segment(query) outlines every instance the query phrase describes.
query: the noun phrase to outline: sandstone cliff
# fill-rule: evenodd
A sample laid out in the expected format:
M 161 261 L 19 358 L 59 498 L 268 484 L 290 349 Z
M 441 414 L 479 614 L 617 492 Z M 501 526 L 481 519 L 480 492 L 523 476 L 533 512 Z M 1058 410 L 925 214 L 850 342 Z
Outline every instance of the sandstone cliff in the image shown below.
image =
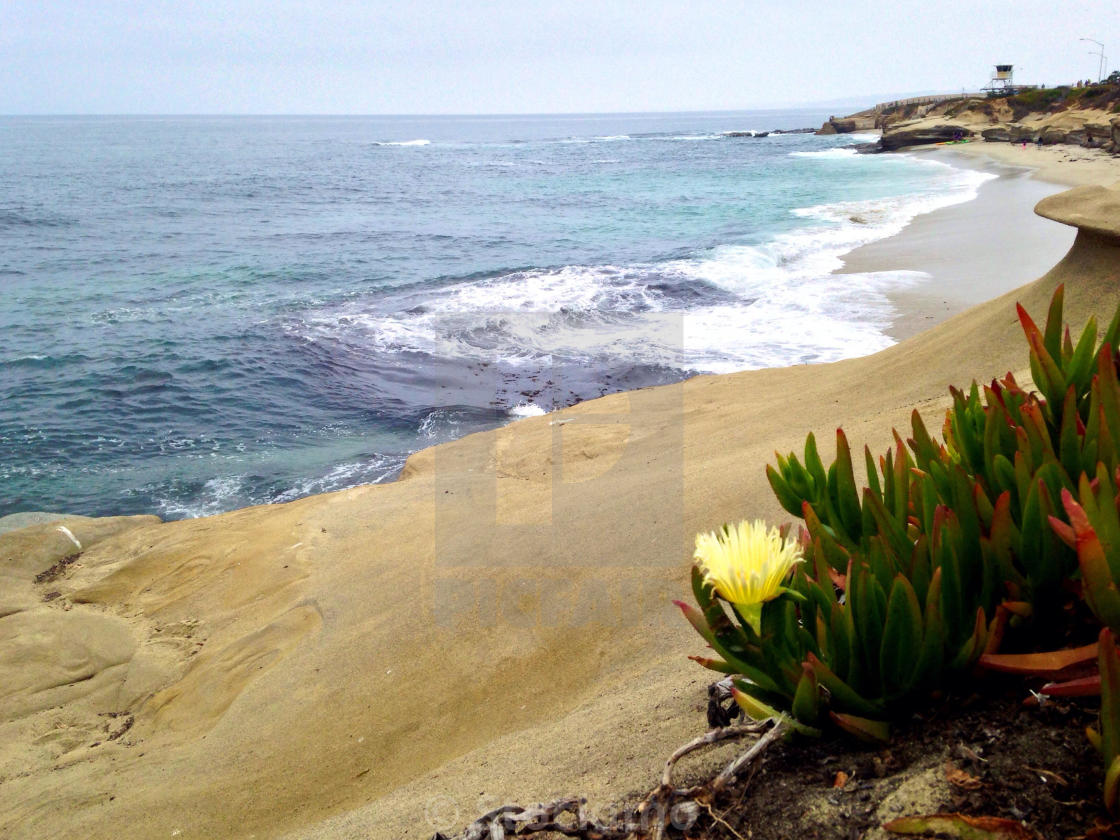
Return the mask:
M 887 151 L 909 146 L 954 140 L 958 138 L 979 139 L 989 142 L 1071 144 L 1120 154 L 1120 84 L 1103 84 L 1080 88 L 1065 87 L 1030 90 L 1011 96 L 991 98 L 971 96 L 910 101 L 885 105 L 841 119 L 829 119 L 818 133 L 831 134 L 874 128 L 882 131 L 880 148 Z

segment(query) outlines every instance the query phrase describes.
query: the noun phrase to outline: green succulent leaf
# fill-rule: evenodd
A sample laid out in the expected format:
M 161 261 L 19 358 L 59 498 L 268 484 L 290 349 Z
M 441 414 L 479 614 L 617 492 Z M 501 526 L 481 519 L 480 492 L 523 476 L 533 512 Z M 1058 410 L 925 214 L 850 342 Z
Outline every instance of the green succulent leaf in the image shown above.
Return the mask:
M 1055 360 L 1055 355 L 1060 356 L 1060 322 L 1056 330 L 1048 323 L 1047 330 L 1049 338 L 1045 338 L 1021 305 L 1017 304 L 1017 312 L 1031 351 L 1029 358 L 1032 377 L 1050 405 L 1058 405 L 1066 389 L 1067 384 L 1064 376 Z
M 918 411 L 914 410 L 911 415 L 912 438 L 908 442 L 911 450 L 914 454 L 918 466 L 923 469 L 930 463 L 941 458 L 941 448 L 930 435 Z
M 914 653 L 920 650 L 923 641 L 921 608 L 913 588 L 905 576 L 899 574 L 894 580 L 887 606 L 887 614 L 880 657 L 880 669 L 883 679 L 884 689 L 888 696 L 902 696 L 914 685 L 919 660 Z
M 807 662 L 812 669 L 820 685 L 827 689 L 831 696 L 831 702 L 833 706 L 863 715 L 874 716 L 882 716 L 885 711 L 881 704 L 865 699 L 839 677 L 813 654 L 808 654 Z
M 1116 757 L 1108 766 L 1106 771 L 1103 789 L 1103 796 L 1105 807 L 1113 817 L 1120 815 L 1120 757 Z
M 810 737 L 819 737 L 821 734 L 820 730 L 802 723 L 776 708 L 758 699 L 742 689 L 742 684 L 738 683 L 732 690 L 732 695 L 736 702 L 748 717 L 755 721 L 778 720 L 800 734 Z
M 766 470 L 766 476 L 775 495 L 782 507 L 788 512 L 796 516 L 801 516 L 802 504 L 806 499 L 794 491 L 786 480 L 780 473 L 768 464 Z
M 1066 365 L 1066 374 L 1067 380 L 1078 393 L 1084 392 L 1087 388 L 1093 367 L 1095 349 L 1098 328 L 1095 316 L 1091 316 L 1084 329 L 1069 361 Z
M 1100 728 L 1101 738 L 1100 749 L 1107 765 L 1111 765 L 1120 755 L 1120 655 L 1117 651 L 1113 632 L 1108 628 L 1103 628 L 1098 639 L 1098 660 L 1101 682 L 1101 716 Z
M 1064 298 L 1064 284 L 1058 284 L 1052 296 L 1048 310 L 1043 341 L 1045 348 L 1049 355 L 1055 358 L 1060 357 L 1061 349 L 1062 326 Z
M 861 522 L 862 516 L 858 492 L 856 486 L 850 448 L 846 437 L 841 428 L 836 430 L 836 436 L 835 489 L 836 502 L 839 514 L 846 531 L 854 541 L 858 541 L 861 534 Z
M 869 487 L 874 494 L 878 496 L 882 496 L 882 491 L 879 479 L 877 467 L 869 447 L 865 446 L 864 450 L 865 464 L 865 470 Z
M 685 617 L 712 648 L 731 667 L 735 669 L 735 673 L 741 674 L 769 691 L 780 692 L 779 686 L 765 671 L 737 657 L 727 648 L 720 641 L 710 628 L 702 613 L 689 605 L 679 601 L 673 602 L 680 608 Z
M 885 721 L 866 718 L 844 713 L 830 712 L 830 718 L 842 729 L 858 739 L 869 743 L 881 745 L 890 742 L 890 731 L 889 724 Z
M 820 713 L 820 691 L 815 674 L 811 668 L 803 665 L 803 673 L 796 690 L 792 703 L 791 710 L 794 718 L 803 723 L 816 723 Z
M 827 474 L 818 452 L 814 435 L 811 433 L 807 436 L 805 448 L 805 468 L 808 474 L 812 479 L 819 494 L 827 487 Z
M 734 675 L 739 673 L 734 667 L 722 660 L 711 658 L 696 656 L 689 656 L 688 658 L 693 661 L 710 670 L 725 674 Z
M 918 685 L 936 684 L 941 674 L 945 653 L 946 643 L 944 629 L 940 611 L 941 595 L 941 569 L 937 567 L 931 578 L 926 597 L 923 617 L 924 635 L 915 677 Z
M 976 663 L 985 650 L 988 632 L 988 626 L 983 608 L 978 608 L 976 615 L 973 631 L 961 646 L 949 666 L 951 670 L 962 671 Z
M 1078 561 L 1081 569 L 1084 598 L 1092 611 L 1106 626 L 1114 630 L 1120 630 L 1120 595 L 1102 546 L 1083 509 L 1068 491 L 1063 491 L 1062 500 L 1076 538 Z
M 1071 385 L 1065 395 L 1061 419 L 1059 444 L 1060 460 L 1067 474 L 1075 482 L 1083 472 L 1081 460 L 1081 441 L 1078 427 L 1082 424 L 1077 411 L 1077 395 L 1075 386 Z
M 1120 432 L 1120 383 L 1117 379 L 1116 369 L 1112 357 L 1112 349 L 1115 345 L 1105 344 L 1097 356 L 1097 373 L 1096 382 L 1098 390 L 1100 407 L 1104 418 L 1101 433 L 1103 438 L 1106 429 L 1112 434 L 1114 444 L 1116 433 Z

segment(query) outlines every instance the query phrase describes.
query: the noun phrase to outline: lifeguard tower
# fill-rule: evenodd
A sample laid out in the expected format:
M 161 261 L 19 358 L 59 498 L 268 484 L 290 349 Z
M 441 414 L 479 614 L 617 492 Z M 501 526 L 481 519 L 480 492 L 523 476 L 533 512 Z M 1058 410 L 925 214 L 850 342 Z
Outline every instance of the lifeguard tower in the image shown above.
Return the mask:
M 991 96 L 997 96 L 1010 95 L 1014 94 L 1017 90 L 1013 80 L 1013 65 L 1009 64 L 1000 64 L 995 66 L 988 85 L 981 89 L 987 92 Z

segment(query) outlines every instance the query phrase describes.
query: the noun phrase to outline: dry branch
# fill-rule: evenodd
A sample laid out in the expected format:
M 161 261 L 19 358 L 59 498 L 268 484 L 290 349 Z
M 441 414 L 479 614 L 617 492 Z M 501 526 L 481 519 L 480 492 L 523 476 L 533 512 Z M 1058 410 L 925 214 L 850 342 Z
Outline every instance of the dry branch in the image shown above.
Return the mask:
M 681 758 L 690 753 L 709 745 L 725 740 L 742 737 L 751 734 L 758 734 L 766 724 L 753 721 L 746 723 L 714 729 L 678 748 L 665 763 L 661 784 L 668 787 L 671 783 L 671 775 L 673 767 Z

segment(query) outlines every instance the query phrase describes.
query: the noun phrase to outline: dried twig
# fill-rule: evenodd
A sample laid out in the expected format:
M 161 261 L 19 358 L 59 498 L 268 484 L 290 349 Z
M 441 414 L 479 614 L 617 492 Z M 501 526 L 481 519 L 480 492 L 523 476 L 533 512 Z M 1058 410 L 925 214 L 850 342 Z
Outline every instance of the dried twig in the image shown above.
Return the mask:
M 664 787 L 670 785 L 673 766 L 686 755 L 704 747 L 725 740 L 743 737 L 750 734 L 756 734 L 762 730 L 765 724 L 753 721 L 752 722 L 714 729 L 678 748 L 665 763 L 661 783 Z
M 729 823 L 721 817 L 717 815 L 709 804 L 703 806 L 713 821 L 722 825 L 733 835 L 740 840 L 745 840 L 745 838 Z
M 661 817 L 653 824 L 649 837 L 653 840 L 662 840 L 671 806 L 674 801 L 708 802 L 725 789 L 738 773 L 758 757 L 773 743 L 785 734 L 788 728 L 781 720 L 770 720 L 712 731 L 677 750 L 667 763 L 663 778 L 663 784 L 649 795 L 643 805 L 658 801 Z M 683 790 L 675 790 L 664 780 L 669 777 L 672 766 L 679 757 L 707 744 L 758 731 L 768 723 L 772 723 L 771 728 L 744 753 L 728 764 L 720 774 L 709 782 Z
M 764 751 L 768 746 L 779 738 L 784 736 L 788 728 L 786 724 L 781 721 L 775 721 L 773 727 L 767 732 L 745 753 L 730 763 L 709 786 L 713 793 L 719 793 L 726 787 L 740 770 Z

